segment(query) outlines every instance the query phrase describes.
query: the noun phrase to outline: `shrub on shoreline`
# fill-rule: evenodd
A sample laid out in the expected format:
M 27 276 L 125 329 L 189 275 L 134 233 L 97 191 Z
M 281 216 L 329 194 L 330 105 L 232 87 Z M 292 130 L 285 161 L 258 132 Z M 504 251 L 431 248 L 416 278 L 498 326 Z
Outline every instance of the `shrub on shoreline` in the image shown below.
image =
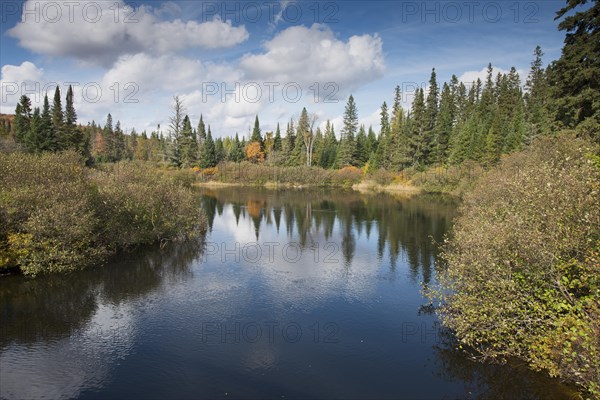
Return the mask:
M 0 271 L 17 268 L 27 275 L 70 271 L 98 263 L 114 251 L 140 244 L 158 241 L 185 239 L 198 234 L 205 224 L 203 215 L 193 194 L 181 184 L 179 176 L 159 175 L 156 169 L 142 163 L 104 165 L 97 169 L 86 168 L 77 154 L 72 151 L 58 154 L 46 153 L 39 156 L 21 153 L 0 154 Z
M 598 201 L 600 169 L 593 159 L 599 150 L 593 143 L 565 135 L 540 139 L 526 150 L 509 156 L 495 169 L 483 176 L 464 200 L 462 214 L 456 221 L 452 238 L 446 242 L 444 254 L 448 269 L 440 276 L 440 287 L 433 292 L 434 298 L 441 300 L 440 316 L 443 324 L 453 330 L 463 346 L 473 350 L 479 359 L 498 362 L 514 357 L 524 360 L 533 368 L 578 384 L 596 396 L 600 394 L 600 243 L 600 207 Z

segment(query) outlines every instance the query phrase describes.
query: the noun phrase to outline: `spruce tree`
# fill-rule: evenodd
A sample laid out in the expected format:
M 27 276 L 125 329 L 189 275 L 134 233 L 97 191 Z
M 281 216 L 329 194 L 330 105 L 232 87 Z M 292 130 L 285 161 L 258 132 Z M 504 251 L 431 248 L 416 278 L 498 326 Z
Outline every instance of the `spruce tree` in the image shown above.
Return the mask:
M 367 144 L 367 138 L 366 131 L 364 125 L 361 125 L 356 138 L 355 163 L 358 166 L 363 166 L 368 160 L 370 155 L 368 151 Z
M 538 45 L 534 51 L 535 58 L 531 64 L 531 68 L 525 84 L 526 92 L 525 96 L 526 108 L 526 116 L 529 134 L 525 139 L 529 144 L 533 138 L 541 135 L 549 134 L 551 121 L 549 100 L 550 90 L 548 83 L 547 75 L 542 63 L 543 51 Z
M 341 133 L 341 137 L 336 160 L 336 165 L 338 169 L 348 165 L 356 165 L 357 161 L 355 158 L 356 148 L 355 137 L 358 130 L 358 115 L 356 106 L 352 95 L 350 95 L 344 113 L 343 127 Z
M 30 129 L 31 116 L 32 117 L 31 101 L 28 96 L 22 95 L 19 102 L 16 107 L 14 120 L 15 140 L 21 144 Z
M 275 136 L 273 146 L 273 150 L 276 151 L 281 151 L 282 149 L 282 142 L 279 123 L 277 123 L 276 133 Z
M 261 151 L 264 151 L 264 142 L 261 133 L 260 125 L 259 122 L 258 115 L 256 115 L 255 119 L 254 126 L 250 140 L 250 142 L 256 142 L 260 143 Z
M 209 128 L 207 136 L 203 146 L 200 161 L 200 168 L 211 168 L 217 165 L 215 146 L 215 144 L 212 138 L 212 135 Z
M 428 139 L 426 135 L 426 131 L 429 125 L 423 89 L 419 88 L 416 92 L 412 107 L 410 137 L 409 135 L 410 151 L 410 155 L 413 164 L 421 166 L 425 165 L 428 152 Z
M 40 153 L 42 150 L 42 142 L 43 131 L 41 119 L 40 109 L 37 107 L 35 107 L 30 121 L 29 131 L 25 134 L 23 142 L 27 151 L 33 153 Z
M 441 96 L 440 106 L 440 110 L 436 120 L 434 131 L 434 136 L 431 161 L 438 164 L 442 164 L 447 161 L 450 136 L 452 132 L 456 110 L 452 90 L 448 84 L 444 83 Z
M 191 167 L 196 164 L 197 160 L 197 154 L 198 144 L 192 128 L 191 122 L 188 115 L 186 115 L 183 120 L 183 122 L 180 139 L 181 159 L 181 166 L 185 168 Z
M 64 130 L 64 115 L 62 109 L 61 96 L 59 86 L 56 86 L 54 95 L 53 104 L 51 109 L 52 117 L 52 123 L 54 131 L 56 134 L 59 148 L 64 149 L 68 148 L 68 140 L 65 135 L 67 134 Z
M 561 56 L 558 60 L 551 64 L 548 70 L 548 74 L 553 100 L 553 106 L 556 121 L 561 125 L 570 128 L 576 128 L 582 123 L 586 122 L 586 130 L 600 142 L 600 102 L 597 97 L 600 92 L 600 56 L 600 2 L 594 0 L 591 6 L 586 8 L 587 0 L 570 0 L 565 7 L 558 11 L 555 20 L 563 18 L 558 28 L 566 33 Z M 573 15 L 565 16 L 574 10 L 578 10 Z

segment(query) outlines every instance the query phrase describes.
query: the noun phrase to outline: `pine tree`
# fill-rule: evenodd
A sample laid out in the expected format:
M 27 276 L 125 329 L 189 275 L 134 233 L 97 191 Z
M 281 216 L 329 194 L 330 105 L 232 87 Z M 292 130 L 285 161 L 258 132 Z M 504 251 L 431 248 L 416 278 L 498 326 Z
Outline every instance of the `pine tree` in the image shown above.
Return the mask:
M 286 164 L 289 164 L 291 156 L 295 146 L 295 133 L 292 119 L 287 125 L 286 132 L 286 136 L 284 141 L 282 144 L 284 159 L 286 160 Z
M 123 159 L 126 155 L 125 142 L 125 136 L 123 131 L 121 128 L 121 124 L 119 120 L 118 120 L 115 127 L 112 137 L 111 154 L 111 161 L 119 161 Z
M 426 158 L 428 154 L 428 143 L 426 135 L 426 130 L 429 125 L 429 121 L 427 117 L 427 113 L 423 89 L 419 88 L 416 92 L 412 107 L 409 142 L 410 144 L 410 154 L 413 164 L 423 166 L 427 160 Z
M 552 88 L 553 105 L 556 121 L 565 127 L 574 128 L 585 122 L 586 130 L 600 142 L 600 102 L 597 97 L 600 92 L 600 56 L 600 2 L 594 1 L 591 7 L 585 7 L 587 0 L 570 0 L 565 7 L 558 11 L 555 19 L 565 18 L 558 25 L 559 30 L 567 32 L 560 59 L 550 65 L 548 72 L 549 81 Z M 575 14 L 565 17 L 569 13 L 581 7 Z
M 250 142 L 256 142 L 260 143 L 261 151 L 264 151 L 264 142 L 261 133 L 260 125 L 259 122 L 258 115 L 256 115 L 255 119 L 254 126 L 250 140 Z
M 453 128 L 456 110 L 453 94 L 450 86 L 444 83 L 441 96 L 440 106 L 440 110 L 436 120 L 433 143 L 432 154 L 432 161 L 438 164 L 442 164 L 447 161 L 450 138 Z
M 197 154 L 198 144 L 191 125 L 191 122 L 188 115 L 186 115 L 183 120 L 180 140 L 181 158 L 181 167 L 188 168 L 196 164 L 197 160 Z
M 213 167 L 217 165 L 216 153 L 215 148 L 215 144 L 212 138 L 212 135 L 209 128 L 207 136 L 203 146 L 200 161 L 200 168 L 209 168 Z
M 361 125 L 358 133 L 356 137 L 355 163 L 358 166 L 363 166 L 368 160 L 370 154 L 369 154 L 367 146 L 367 137 L 364 125 Z
M 543 68 L 543 63 L 542 61 L 543 53 L 539 45 L 534 51 L 535 58 L 531 64 L 531 68 L 525 86 L 527 93 L 525 94 L 527 122 L 529 135 L 525 138 L 528 144 L 533 138 L 550 133 L 550 111 L 548 102 L 550 94 L 546 72 Z
M 46 94 L 44 98 L 44 102 L 41 117 L 42 121 L 42 130 L 44 138 L 43 143 L 44 141 L 45 145 L 42 151 L 56 151 L 58 147 L 57 143 L 57 139 L 52 124 L 52 118 L 50 110 L 49 100 L 47 94 Z
M 114 131 L 113 128 L 113 124 L 112 115 L 109 113 L 107 116 L 106 124 L 101 135 L 103 145 L 98 149 L 98 153 L 99 161 L 116 161 L 111 159 L 111 155 L 113 152 L 112 148 Z
M 244 158 L 244 151 L 241 142 L 240 142 L 238 134 L 236 133 L 232 149 L 229 156 L 230 161 L 237 162 L 241 162 Z
M 426 124 L 424 132 L 423 145 L 423 163 L 428 164 L 432 161 L 430 155 L 431 152 L 434 145 L 435 127 L 439 110 L 439 89 L 435 69 L 433 67 L 429 83 L 429 89 L 426 101 Z
M 22 95 L 19 102 L 16 107 L 14 120 L 15 140 L 20 143 L 23 142 L 26 135 L 30 129 L 30 123 L 32 115 L 31 102 L 28 96 Z
M 64 125 L 64 115 L 62 109 L 61 96 L 59 86 L 56 86 L 54 95 L 53 104 L 51 109 L 52 117 L 52 125 L 58 141 L 58 145 L 60 149 L 68 149 L 68 140 L 65 136 Z
M 217 165 L 222 161 L 225 159 L 225 152 L 222 138 L 218 138 L 214 141 L 215 145 L 215 165 Z M 210 134 L 210 125 L 208 131 Z
M 40 153 L 42 145 L 41 140 L 42 140 L 43 132 L 40 110 L 38 107 L 35 107 L 31 118 L 30 123 L 29 131 L 25 134 L 24 141 L 23 141 L 28 152 L 35 153 Z
M 349 165 L 353 165 L 357 164 L 357 160 L 355 158 L 356 148 L 355 137 L 358 130 L 358 115 L 356 106 L 352 95 L 350 95 L 347 104 L 345 108 L 343 126 L 341 133 L 342 133 L 336 160 L 336 166 L 339 168 Z
M 372 155 L 371 154 L 375 152 L 378 146 L 378 140 L 376 135 L 372 127 L 373 126 L 369 126 L 367 137 L 367 143 L 366 147 L 367 153 L 370 157 Z
M 334 164 L 336 159 L 337 147 L 337 142 L 333 125 L 327 119 L 325 127 L 325 131 L 323 141 L 323 150 L 320 155 L 319 160 L 319 165 L 324 168 L 331 168 Z
M 276 151 L 281 151 L 282 149 L 282 142 L 279 123 L 277 123 L 276 133 L 275 136 L 273 146 L 273 150 Z

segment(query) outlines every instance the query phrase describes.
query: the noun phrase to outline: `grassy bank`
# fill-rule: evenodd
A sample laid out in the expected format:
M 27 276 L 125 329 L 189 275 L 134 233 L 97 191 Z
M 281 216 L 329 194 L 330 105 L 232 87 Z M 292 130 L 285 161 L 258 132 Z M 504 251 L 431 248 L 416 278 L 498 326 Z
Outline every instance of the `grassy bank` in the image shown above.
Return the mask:
M 340 169 L 325 169 L 318 167 L 291 167 L 273 166 L 243 162 L 239 163 L 225 162 L 213 168 L 198 170 L 198 179 L 194 185 L 209 187 L 240 186 L 258 186 L 272 188 L 325 187 L 350 188 L 363 192 L 381 192 L 414 194 L 422 192 L 451 194 L 457 196 L 461 196 L 470 188 L 477 177 L 483 174 L 484 170 L 479 165 L 466 163 L 460 166 L 431 168 L 423 171 L 412 169 L 396 172 L 391 172 L 384 169 L 373 171 L 368 171 L 354 167 L 347 167 Z
M 0 271 L 19 271 L 28 275 L 70 271 L 98 263 L 118 250 L 149 243 L 188 239 L 198 234 L 205 227 L 205 219 L 192 192 L 187 188 L 195 178 L 189 174 L 161 170 L 144 163 L 122 163 L 102 165 L 96 168 L 87 168 L 75 152 L 45 153 L 39 156 L 21 153 L 0 154 Z
M 456 334 L 462 348 L 467 349 L 475 359 L 501 363 L 511 358 L 523 360 L 532 368 L 577 384 L 593 398 L 600 397 L 600 204 L 598 200 L 600 169 L 598 146 L 591 142 L 568 135 L 540 139 L 527 149 L 506 157 L 498 167 L 480 178 L 471 192 L 466 195 L 451 237 L 445 244 L 444 257 L 448 268 L 440 278 L 440 287 L 433 292 L 433 298 L 441 302 L 440 315 L 442 322 Z

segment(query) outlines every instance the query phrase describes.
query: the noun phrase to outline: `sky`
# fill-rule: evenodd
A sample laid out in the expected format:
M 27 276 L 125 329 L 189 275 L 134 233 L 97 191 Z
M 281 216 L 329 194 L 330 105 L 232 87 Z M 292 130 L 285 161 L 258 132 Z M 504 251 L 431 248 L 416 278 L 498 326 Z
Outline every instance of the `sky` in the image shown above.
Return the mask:
M 492 63 L 495 73 L 508 71 L 513 65 L 525 82 L 536 45 L 543 47 L 545 64 L 559 58 L 565 34 L 559 31 L 555 13 L 566 4 L 563 0 L 521 1 L 269 1 L 139 1 L 111 0 L 19 1 L 3 0 L 0 4 L 1 113 L 12 113 L 21 94 L 30 96 L 35 107 L 41 105 L 46 91 L 51 99 L 57 85 L 61 88 L 63 99 L 69 84 L 73 85 L 79 123 L 95 122 L 103 126 L 108 112 L 127 132 L 160 129 L 166 134 L 175 96 L 179 96 L 195 127 L 201 114 L 216 138 L 238 134 L 248 137 L 257 114 L 263 132 L 275 130 L 277 123 L 281 124 L 283 134 L 290 118 L 297 120 L 303 107 L 316 116 L 318 126 L 331 119 L 338 133 L 347 98 L 352 93 L 357 105 L 360 123 L 379 131 L 379 111 L 384 100 L 391 105 L 396 85 L 402 89 L 404 107 L 409 108 L 416 87 L 426 87 L 434 67 L 440 84 L 455 75 L 466 84 L 485 76 L 488 63 Z

